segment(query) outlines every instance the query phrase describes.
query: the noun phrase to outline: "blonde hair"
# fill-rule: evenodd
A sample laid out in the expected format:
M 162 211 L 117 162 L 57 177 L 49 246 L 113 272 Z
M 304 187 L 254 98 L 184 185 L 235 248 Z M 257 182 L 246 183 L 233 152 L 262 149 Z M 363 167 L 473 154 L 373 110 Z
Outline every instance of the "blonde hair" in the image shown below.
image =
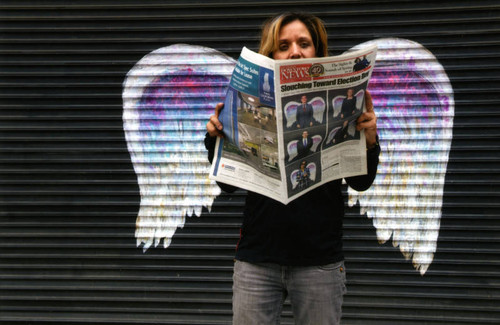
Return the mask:
M 279 34 L 282 27 L 294 21 L 299 20 L 306 26 L 312 38 L 313 43 L 315 47 L 317 57 L 323 57 L 328 56 L 328 42 L 326 29 L 322 20 L 315 16 L 303 13 L 284 13 L 268 20 L 263 24 L 259 53 L 266 56 L 271 57 L 274 52 L 278 50 L 279 46 Z

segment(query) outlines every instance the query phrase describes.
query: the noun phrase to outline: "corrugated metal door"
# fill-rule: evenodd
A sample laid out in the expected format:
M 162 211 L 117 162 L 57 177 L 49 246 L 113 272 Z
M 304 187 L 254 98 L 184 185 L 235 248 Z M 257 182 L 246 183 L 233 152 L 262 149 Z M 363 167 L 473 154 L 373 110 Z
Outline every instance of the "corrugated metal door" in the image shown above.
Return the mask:
M 63 1 L 3 0 L 1 4 L 0 159 L 0 321 L 4 323 L 181 324 L 230 324 L 232 259 L 240 222 L 245 193 L 218 196 L 210 214 L 205 210 L 201 218 L 188 218 L 184 229 L 178 229 L 169 248 L 138 249 L 134 235 L 141 196 L 123 132 L 122 84 L 128 71 L 148 52 L 179 42 L 211 47 L 236 58 L 243 45 L 256 49 L 261 21 L 275 13 L 288 10 L 307 11 L 319 16 L 326 22 L 334 55 L 362 42 L 381 37 L 399 37 L 416 41 L 432 52 L 444 66 L 454 89 L 455 106 L 453 140 L 447 169 L 440 230 L 434 262 L 422 277 L 391 243 L 379 245 L 372 221 L 360 214 L 359 206 L 347 210 L 345 233 L 349 291 L 344 304 L 343 324 L 500 324 L 499 152 L 500 120 L 499 99 L 500 5 L 497 1 L 295 1 L 155 1 L 115 0 Z M 283 313 L 283 323 L 293 323 L 288 305 Z

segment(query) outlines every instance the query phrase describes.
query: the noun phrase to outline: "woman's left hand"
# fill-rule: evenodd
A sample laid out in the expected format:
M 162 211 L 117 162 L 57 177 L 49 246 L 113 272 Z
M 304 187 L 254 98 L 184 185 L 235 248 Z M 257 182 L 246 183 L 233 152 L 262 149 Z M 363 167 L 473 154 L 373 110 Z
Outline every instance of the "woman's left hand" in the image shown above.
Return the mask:
M 362 113 L 357 120 L 357 131 L 365 130 L 366 144 L 367 148 L 371 148 L 375 146 L 376 142 L 377 130 L 377 118 L 374 111 L 373 106 L 372 98 L 370 92 L 366 89 L 365 98 L 366 108 L 366 112 Z

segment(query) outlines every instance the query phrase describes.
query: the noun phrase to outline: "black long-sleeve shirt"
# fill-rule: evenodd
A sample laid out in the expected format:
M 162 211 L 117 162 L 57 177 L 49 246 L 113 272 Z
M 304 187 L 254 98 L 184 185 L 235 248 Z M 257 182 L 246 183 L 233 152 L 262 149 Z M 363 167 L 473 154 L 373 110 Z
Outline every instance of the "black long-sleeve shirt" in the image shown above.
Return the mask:
M 244 217 L 241 234 L 236 253 L 236 259 L 254 263 L 276 263 L 282 265 L 322 265 L 340 261 L 344 259 L 342 247 L 342 224 L 344 213 L 344 201 L 341 190 L 342 180 L 334 180 L 314 189 L 286 205 L 262 195 L 248 191 L 244 212 Z M 356 190 L 361 191 L 368 189 L 371 185 L 376 175 L 380 148 L 378 145 L 367 151 L 368 175 L 346 178 L 347 184 Z M 207 136 L 204 141 L 209 153 L 209 160 L 212 161 L 214 152 L 215 139 Z M 233 191 L 237 188 L 226 184 L 218 183 L 223 190 L 229 192 Z

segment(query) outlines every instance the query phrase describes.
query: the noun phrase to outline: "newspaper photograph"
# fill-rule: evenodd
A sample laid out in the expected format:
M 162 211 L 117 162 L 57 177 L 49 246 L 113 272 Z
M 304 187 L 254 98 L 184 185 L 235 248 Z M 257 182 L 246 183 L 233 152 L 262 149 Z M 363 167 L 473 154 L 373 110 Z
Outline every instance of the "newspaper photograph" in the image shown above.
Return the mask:
M 223 125 L 224 138 L 217 138 L 214 160 L 210 172 L 211 179 L 264 195 L 286 204 L 313 189 L 329 181 L 341 178 L 367 174 L 365 133 L 356 130 L 356 120 L 364 110 L 364 96 L 374 66 L 377 48 L 371 46 L 363 49 L 331 57 L 290 60 L 274 60 L 243 48 L 232 75 L 219 119 Z

